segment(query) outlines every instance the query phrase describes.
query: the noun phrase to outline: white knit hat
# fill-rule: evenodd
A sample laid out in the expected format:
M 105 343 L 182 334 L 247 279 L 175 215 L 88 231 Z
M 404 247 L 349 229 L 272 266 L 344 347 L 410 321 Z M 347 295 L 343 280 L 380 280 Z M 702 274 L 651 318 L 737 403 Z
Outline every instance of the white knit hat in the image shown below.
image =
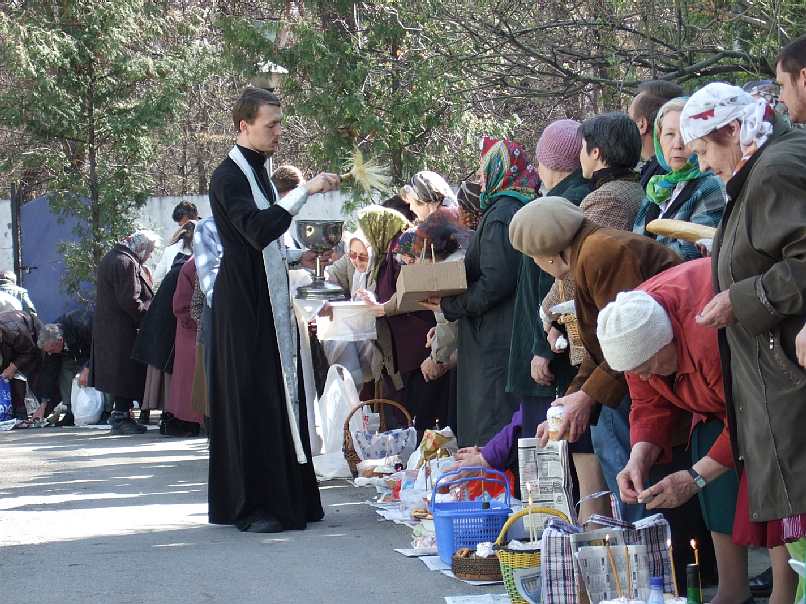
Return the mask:
M 597 335 L 605 360 L 614 371 L 630 371 L 642 365 L 673 340 L 673 334 L 671 322 L 665 310 L 652 296 L 642 291 L 619 292 L 615 301 L 610 303 L 598 315 Z

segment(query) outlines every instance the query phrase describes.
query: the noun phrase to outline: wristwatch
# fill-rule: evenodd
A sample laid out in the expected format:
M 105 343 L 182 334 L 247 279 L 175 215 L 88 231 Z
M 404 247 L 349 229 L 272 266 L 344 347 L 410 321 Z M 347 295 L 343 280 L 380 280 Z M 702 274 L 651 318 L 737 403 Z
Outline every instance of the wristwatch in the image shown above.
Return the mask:
M 692 478 L 696 486 L 701 490 L 708 484 L 704 477 L 700 475 L 697 471 L 692 468 L 689 468 L 688 472 Z

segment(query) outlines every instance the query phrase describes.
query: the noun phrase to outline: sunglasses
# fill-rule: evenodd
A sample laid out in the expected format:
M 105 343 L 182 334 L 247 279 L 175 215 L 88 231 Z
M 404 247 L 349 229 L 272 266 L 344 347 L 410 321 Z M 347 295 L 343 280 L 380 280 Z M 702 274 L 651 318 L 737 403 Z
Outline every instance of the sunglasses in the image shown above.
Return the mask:
M 357 260 L 363 262 L 364 262 L 368 261 L 369 257 L 367 254 L 360 253 L 352 251 L 350 251 L 348 255 L 348 257 L 352 260 Z

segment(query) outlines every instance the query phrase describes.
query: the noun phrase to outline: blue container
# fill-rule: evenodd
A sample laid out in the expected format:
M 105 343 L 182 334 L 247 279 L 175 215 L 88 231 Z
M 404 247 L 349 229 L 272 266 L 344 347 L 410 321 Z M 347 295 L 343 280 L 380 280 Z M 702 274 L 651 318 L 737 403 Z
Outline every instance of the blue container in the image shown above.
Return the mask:
M 0 378 L 0 421 L 6 421 L 13 418 L 13 411 L 10 387 L 10 383 L 3 378 Z
M 440 558 L 445 564 L 451 565 L 453 555 L 458 549 L 465 548 L 475 549 L 479 542 L 495 542 L 501 530 L 512 511 L 510 505 L 510 488 L 507 478 L 502 472 L 480 467 L 469 467 L 442 475 L 434 485 L 432 494 L 431 507 L 435 528 L 437 547 Z M 481 497 L 471 501 L 436 502 L 436 493 L 443 488 L 454 489 L 470 482 L 481 482 L 485 484 L 498 484 L 505 488 L 505 502 L 496 501 L 484 496 L 487 491 L 483 488 Z

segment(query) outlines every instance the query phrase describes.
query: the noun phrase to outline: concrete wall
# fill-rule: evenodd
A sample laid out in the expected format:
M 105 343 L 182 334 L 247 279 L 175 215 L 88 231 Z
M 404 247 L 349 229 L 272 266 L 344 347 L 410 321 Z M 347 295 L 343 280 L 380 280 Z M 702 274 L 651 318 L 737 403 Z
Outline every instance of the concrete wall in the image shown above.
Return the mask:
M 13 252 L 11 222 L 11 207 L 10 200 L 0 200 L 0 270 L 13 270 Z

